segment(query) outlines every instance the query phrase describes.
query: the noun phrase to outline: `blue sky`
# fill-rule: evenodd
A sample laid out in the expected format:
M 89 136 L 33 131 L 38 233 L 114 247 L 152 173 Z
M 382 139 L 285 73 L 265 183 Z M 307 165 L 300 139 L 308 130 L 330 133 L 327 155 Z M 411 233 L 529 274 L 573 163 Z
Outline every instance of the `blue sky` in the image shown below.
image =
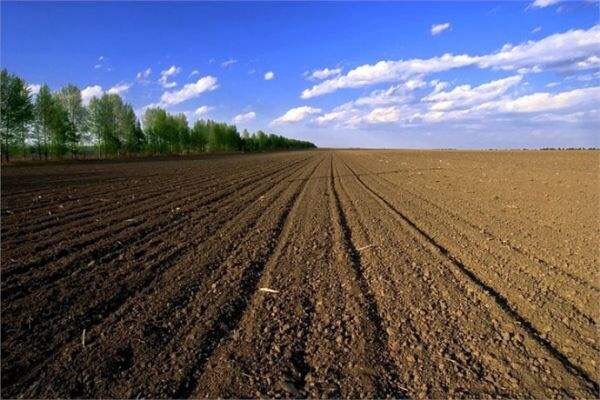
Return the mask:
M 537 0 L 530 2 L 261 3 L 135 2 L 122 3 L 66 2 L 55 3 L 1 2 L 1 66 L 23 77 L 34 91 L 44 81 L 54 90 L 69 82 L 83 88 L 86 99 L 106 91 L 118 92 L 141 114 L 148 105 L 160 105 L 172 112 L 185 112 L 189 120 L 208 118 L 235 123 L 240 129 L 263 130 L 312 141 L 323 147 L 452 147 L 467 148 L 569 146 L 600 146 L 600 34 L 598 2 L 562 2 L 554 0 Z

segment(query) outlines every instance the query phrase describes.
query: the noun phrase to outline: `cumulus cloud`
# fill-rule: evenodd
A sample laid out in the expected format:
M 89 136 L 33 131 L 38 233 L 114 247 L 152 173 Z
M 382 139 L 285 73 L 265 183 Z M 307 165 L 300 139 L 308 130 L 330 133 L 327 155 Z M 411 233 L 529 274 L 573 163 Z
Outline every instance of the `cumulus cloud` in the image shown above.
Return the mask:
M 578 62 L 574 65 L 574 69 L 580 70 L 591 69 L 600 68 L 600 56 L 598 56 L 594 55 L 584 60 Z
M 457 55 L 446 54 L 442 56 L 424 60 L 422 59 L 416 59 L 404 61 L 381 61 L 375 64 L 369 65 L 370 64 L 360 66 L 339 77 L 323 81 L 309 89 L 305 89 L 300 96 L 304 99 L 306 99 L 330 93 L 343 88 L 357 88 L 381 83 L 399 81 L 408 79 L 413 76 L 443 71 L 473 64 L 473 57 L 466 55 Z
M 196 97 L 205 92 L 214 90 L 218 87 L 217 78 L 210 76 L 206 76 L 199 79 L 194 83 L 186 84 L 181 90 L 166 92 L 162 94 L 160 102 L 163 106 L 170 106 L 175 105 Z
M 478 110 L 495 111 L 506 113 L 528 113 L 543 112 L 576 107 L 584 105 L 593 105 L 596 109 L 600 108 L 600 87 L 591 87 L 587 88 L 581 88 L 554 94 L 543 92 L 535 93 L 512 99 L 503 99 L 483 104 L 477 107 Z
M 246 123 L 255 119 L 256 117 L 256 113 L 251 111 L 251 112 L 244 113 L 236 115 L 233 119 L 233 122 L 237 124 L 244 123 Z
M 571 123 L 589 123 L 600 114 L 600 86 L 584 87 L 556 93 L 540 92 L 527 93 L 528 86 L 522 75 L 513 75 L 476 85 L 463 84 L 448 88 L 448 82 L 436 80 L 426 82 L 419 78 L 391 86 L 387 89 L 373 91 L 368 95 L 345 103 L 327 112 L 320 113 L 311 120 L 318 125 L 347 129 L 369 129 L 381 125 L 392 125 L 400 127 L 421 128 L 425 129 L 433 124 L 451 123 L 454 128 L 461 126 L 470 126 L 480 130 L 491 130 L 498 126 L 519 128 L 524 125 L 533 126 L 550 122 Z M 427 88 L 433 88 L 427 93 L 422 92 Z
M 531 41 L 515 46 L 508 44 L 504 45 L 500 51 L 492 54 L 480 57 L 477 64 L 481 68 L 495 68 L 505 70 L 517 70 L 521 68 L 537 67 L 543 70 L 550 68 L 564 69 L 580 61 L 588 58 L 600 52 L 600 25 L 596 25 L 588 30 L 573 30 L 548 36 L 538 41 Z
M 350 71 L 346 74 L 324 81 L 304 90 L 301 94 L 301 98 L 307 99 L 333 92 L 345 88 L 357 88 L 381 83 L 407 80 L 415 76 L 420 76 L 470 66 L 503 70 L 520 70 L 524 72 L 533 72 L 551 69 L 563 70 L 576 67 L 577 63 L 587 60 L 600 52 L 600 24 L 586 30 L 573 30 L 548 36 L 537 41 L 529 41 L 518 45 L 506 44 L 496 52 L 480 56 L 446 54 L 428 59 L 418 59 L 391 61 L 380 61 L 374 64 L 365 64 Z
M 194 111 L 194 114 L 197 116 L 203 116 L 207 114 L 212 110 L 213 110 L 213 107 L 212 107 L 204 105 L 199 107 Z
M 600 87 L 592 87 L 590 88 L 582 88 L 553 94 L 545 92 L 539 92 L 521 96 L 504 96 L 487 102 L 483 102 L 470 108 L 445 110 L 431 108 L 414 113 L 411 118 L 428 123 L 436 123 L 463 120 L 469 120 L 484 121 L 492 125 L 496 121 L 511 121 L 516 124 L 521 120 L 519 115 L 528 116 L 526 122 L 537 121 L 561 121 L 565 122 L 569 119 L 566 115 L 571 115 L 575 112 L 580 112 L 582 116 L 600 111 L 600 107 L 596 105 L 600 103 Z
M 39 92 L 41 88 L 41 85 L 39 84 L 29 84 L 27 87 L 30 94 L 35 95 L 37 95 Z
M 301 106 L 289 110 L 283 115 L 273 121 L 272 120 L 272 124 L 282 124 L 299 122 L 311 115 L 320 113 L 322 109 L 308 106 Z
M 383 123 L 388 123 L 397 122 L 401 116 L 400 109 L 395 106 L 389 106 L 391 107 L 374 108 L 370 113 L 366 115 L 365 120 L 368 123 L 374 124 Z
M 401 84 L 395 85 L 387 89 L 373 91 L 367 96 L 361 97 L 354 101 L 354 104 L 359 105 L 370 105 L 374 106 L 379 105 L 394 104 L 403 103 L 410 100 L 409 93 L 415 90 L 427 86 L 426 82 L 419 78 L 409 80 Z
M 169 82 L 169 78 L 174 76 L 180 73 L 181 72 L 181 68 L 173 65 L 174 66 L 172 66 L 166 70 L 161 71 L 159 81 L 164 88 L 172 88 L 178 85 L 176 82 Z
M 437 35 L 450 28 L 450 23 L 442 23 L 440 24 L 436 24 L 432 25 L 431 30 L 430 28 L 431 35 Z
M 120 95 L 128 91 L 131 86 L 130 84 L 125 83 L 120 83 L 108 89 L 107 93 L 112 94 L 116 94 Z
M 319 70 L 315 70 L 311 73 L 307 72 L 308 77 L 311 79 L 317 80 L 321 80 L 329 78 L 340 75 L 343 69 L 339 68 L 330 69 L 328 68 L 324 68 Z
M 407 104 L 384 106 L 377 106 L 373 107 L 372 105 L 364 106 L 356 105 L 356 102 L 347 102 L 335 108 L 330 112 L 322 114 L 313 120 L 317 125 L 326 126 L 332 126 L 336 128 L 354 129 L 362 127 L 384 124 L 400 123 L 417 111 L 411 105 Z
M 98 97 L 102 96 L 104 92 L 101 86 L 99 85 L 94 85 L 92 86 L 88 86 L 82 90 L 81 91 L 81 95 L 83 104 L 85 105 L 89 104 L 89 101 L 94 97 Z
M 264 74 L 264 79 L 267 80 L 272 80 L 276 77 L 275 76 L 274 72 L 270 71 L 269 71 Z
M 534 0 L 533 4 L 532 2 L 532 7 L 537 8 L 544 8 L 558 3 L 562 0 Z
M 136 76 L 136 80 L 142 83 L 146 83 L 152 72 L 151 68 L 148 68 L 144 70 L 137 73 Z
M 222 68 L 226 68 L 237 63 L 239 61 L 235 59 L 230 59 L 221 63 L 221 66 Z
M 355 107 L 354 102 L 348 102 L 334 108 L 334 109 L 329 112 L 318 116 L 314 119 L 314 122 L 319 125 L 329 126 L 333 126 L 337 128 L 348 128 L 352 129 L 356 127 L 361 123 L 364 112 Z
M 493 81 L 474 87 L 470 85 L 461 85 L 456 87 L 449 91 L 434 92 L 423 98 L 423 101 L 432 103 L 430 109 L 436 111 L 452 109 L 465 108 L 485 102 L 496 98 L 505 93 L 511 88 L 515 86 L 523 80 L 521 74 Z
M 197 70 L 193 70 L 190 74 L 189 77 L 191 77 L 199 74 L 201 73 Z

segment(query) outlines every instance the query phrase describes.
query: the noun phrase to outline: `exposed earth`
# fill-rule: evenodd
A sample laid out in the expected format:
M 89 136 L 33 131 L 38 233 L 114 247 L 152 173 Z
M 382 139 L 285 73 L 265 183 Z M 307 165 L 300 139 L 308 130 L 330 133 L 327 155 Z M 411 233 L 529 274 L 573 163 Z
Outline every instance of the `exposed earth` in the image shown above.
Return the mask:
M 353 397 L 480 397 L 597 397 L 600 378 L 599 293 L 599 151 L 337 151 L 322 150 L 261 155 L 241 155 L 121 162 L 94 162 L 2 167 L 1 318 L 1 397 Z

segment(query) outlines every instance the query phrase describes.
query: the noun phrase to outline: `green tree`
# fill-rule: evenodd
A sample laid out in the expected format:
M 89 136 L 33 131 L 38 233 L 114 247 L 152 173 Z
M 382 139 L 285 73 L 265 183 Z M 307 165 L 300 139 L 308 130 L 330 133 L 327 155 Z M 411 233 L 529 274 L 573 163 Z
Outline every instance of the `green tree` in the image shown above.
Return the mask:
M 137 153 L 141 152 L 144 148 L 147 142 L 145 135 L 142 129 L 140 121 L 136 117 L 135 125 L 132 137 L 130 137 L 126 145 L 132 152 Z
M 143 118 L 144 131 L 146 135 L 149 151 L 154 154 L 161 153 L 165 153 L 167 149 L 167 132 L 169 128 L 168 115 L 164 109 L 157 107 L 153 107 L 146 109 Z
M 56 96 L 52 96 L 52 102 L 50 112 L 50 117 L 48 122 L 50 142 L 50 149 L 52 154 L 60 158 L 64 156 L 72 145 L 77 143 L 77 136 L 76 129 L 73 123 L 69 120 L 68 113 L 64 108 Z
M 48 158 L 51 124 L 54 103 L 51 92 L 48 86 L 44 83 L 41 87 L 36 97 L 34 107 L 34 140 L 35 140 L 38 152 L 38 156 L 41 158 L 43 152 L 46 159 Z
M 22 145 L 26 144 L 24 138 L 25 138 L 28 124 L 33 120 L 33 106 L 30 94 L 25 81 L 13 74 L 8 73 L 7 69 L 3 69 L 0 73 L 0 137 L 6 161 L 9 161 L 10 146 L 15 140 Z
M 82 141 L 90 141 L 86 136 L 87 130 L 87 111 L 82 102 L 81 91 L 77 86 L 71 84 L 67 84 L 56 94 L 62 106 L 66 111 L 70 122 L 75 128 L 74 132 L 71 132 L 68 139 L 69 146 L 72 152 L 75 152 L 78 144 Z
M 118 153 L 121 145 L 118 135 L 118 117 L 116 109 L 120 98 L 118 95 L 105 94 L 99 98 L 97 97 L 92 98 L 88 107 L 88 119 L 89 129 L 95 140 L 99 146 L 101 153 L 105 155 L 114 154 Z
M 134 111 L 131 105 L 114 100 L 113 107 L 115 108 L 115 112 L 117 116 L 117 129 L 120 143 L 122 144 L 125 151 L 128 154 L 137 153 L 140 149 L 139 139 L 137 136 L 136 125 L 137 119 Z
M 208 142 L 208 128 L 207 123 L 203 120 L 199 120 L 195 122 L 193 127 L 190 132 L 190 145 L 193 150 L 198 152 L 202 152 L 206 151 L 206 147 Z
M 174 141 L 176 141 L 175 147 L 177 152 L 186 152 L 190 150 L 190 131 L 188 123 L 187 118 L 183 112 L 172 117 L 173 129 L 175 133 L 173 136 Z

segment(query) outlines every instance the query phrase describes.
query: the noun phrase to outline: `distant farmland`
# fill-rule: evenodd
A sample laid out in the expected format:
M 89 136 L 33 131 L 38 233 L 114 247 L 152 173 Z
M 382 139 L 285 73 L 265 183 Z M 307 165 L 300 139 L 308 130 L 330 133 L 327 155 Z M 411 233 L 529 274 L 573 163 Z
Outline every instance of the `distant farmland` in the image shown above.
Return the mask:
M 387 397 L 597 397 L 599 380 L 598 305 L 598 152 L 325 151 L 321 150 L 285 153 L 204 157 L 175 161 L 90 162 L 77 164 L 2 167 L 2 397 Z

